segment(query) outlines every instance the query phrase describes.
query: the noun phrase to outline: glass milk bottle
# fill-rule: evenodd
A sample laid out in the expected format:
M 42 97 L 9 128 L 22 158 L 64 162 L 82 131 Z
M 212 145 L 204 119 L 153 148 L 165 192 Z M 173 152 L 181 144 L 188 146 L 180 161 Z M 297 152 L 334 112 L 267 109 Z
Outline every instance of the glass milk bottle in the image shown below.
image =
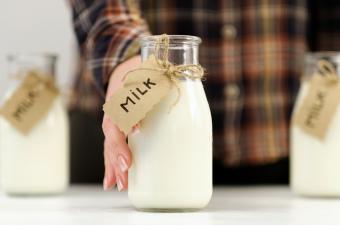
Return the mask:
M 129 172 L 129 187 L 128 192 L 129 198 L 135 207 L 142 210 L 158 211 L 163 210 L 193 210 L 205 207 L 210 200 L 212 193 L 212 121 L 209 107 L 201 80 L 179 79 L 180 97 L 178 101 L 174 106 L 178 94 L 175 85 L 162 101 L 155 106 L 140 123 L 140 129 L 138 133 L 131 133 L 128 138 L 133 158 L 132 166 Z M 169 61 L 175 65 L 188 64 L 198 64 L 198 46 L 201 41 L 199 37 L 179 35 L 169 35 Z M 155 51 L 155 42 L 158 36 L 152 36 L 141 39 L 141 53 L 143 62 Z M 161 45 L 160 52 L 164 51 Z
M 26 135 L 20 132 L 5 119 L 0 115 L 0 135 L 1 139 L 0 148 L 1 156 L 0 160 L 2 189 L 9 194 L 30 195 L 51 194 L 63 192 L 67 187 L 69 180 L 69 134 L 67 114 L 59 96 L 53 100 L 53 104 L 48 111 Z M 16 54 L 8 57 L 9 74 L 8 75 L 8 89 L 6 93 L 1 95 L 1 105 L 5 102 L 23 80 L 28 72 L 33 70 L 39 74 L 53 76 L 55 72 L 56 57 L 52 55 L 34 54 Z
M 291 187 L 294 192 L 301 195 L 310 196 L 340 196 L 340 110 L 340 106 L 338 106 L 335 111 L 325 135 L 322 141 L 312 136 L 293 123 L 291 127 L 291 167 L 290 171 Z M 319 64 L 320 60 L 326 60 L 334 67 L 335 75 L 340 75 L 340 53 L 332 52 L 321 52 L 306 55 L 305 62 L 304 76 L 302 78 L 300 89 L 294 109 L 293 114 L 293 119 L 302 104 L 307 94 L 310 90 L 310 80 L 313 75 L 320 72 Z

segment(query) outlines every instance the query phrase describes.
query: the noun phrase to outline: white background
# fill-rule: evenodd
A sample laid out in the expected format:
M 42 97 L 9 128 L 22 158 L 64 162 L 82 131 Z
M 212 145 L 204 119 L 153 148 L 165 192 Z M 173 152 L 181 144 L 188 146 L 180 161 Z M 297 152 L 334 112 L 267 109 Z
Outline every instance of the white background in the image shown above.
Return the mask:
M 75 37 L 73 32 L 71 11 L 69 6 L 67 0 L 0 0 L 0 96 L 6 94 L 7 74 L 7 67 L 6 56 L 10 53 L 35 53 L 46 52 L 53 53 L 58 55 L 57 71 L 56 73 L 57 81 L 62 92 L 65 103 L 70 89 L 71 89 L 73 79 L 78 66 L 77 65 L 78 56 L 77 55 L 77 46 Z
M 57 79 L 59 86 L 65 95 L 71 86 L 77 67 L 77 46 L 73 31 L 71 11 L 67 0 L 0 0 L 0 89 L 2 94 L 6 87 L 7 66 L 6 57 L 9 53 L 44 52 L 54 53 L 58 55 L 57 75 Z

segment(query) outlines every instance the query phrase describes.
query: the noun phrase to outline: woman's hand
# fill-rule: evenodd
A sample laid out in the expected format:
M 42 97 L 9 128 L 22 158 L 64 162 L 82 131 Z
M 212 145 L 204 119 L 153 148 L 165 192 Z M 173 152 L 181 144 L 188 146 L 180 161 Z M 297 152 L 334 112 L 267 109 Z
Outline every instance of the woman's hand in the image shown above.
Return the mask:
M 104 147 L 104 152 L 105 174 L 104 178 L 103 183 L 104 190 L 109 190 L 117 184 L 118 190 L 121 191 L 128 188 L 128 173 L 127 171 L 131 165 L 132 159 L 131 152 L 126 142 L 126 137 L 111 120 L 107 115 L 104 115 L 102 124 L 102 128 L 105 136 Z M 136 56 L 118 65 L 112 74 L 110 79 L 106 96 L 106 102 L 122 85 L 122 80 L 125 75 L 128 71 L 132 70 L 138 67 L 141 62 L 140 56 Z

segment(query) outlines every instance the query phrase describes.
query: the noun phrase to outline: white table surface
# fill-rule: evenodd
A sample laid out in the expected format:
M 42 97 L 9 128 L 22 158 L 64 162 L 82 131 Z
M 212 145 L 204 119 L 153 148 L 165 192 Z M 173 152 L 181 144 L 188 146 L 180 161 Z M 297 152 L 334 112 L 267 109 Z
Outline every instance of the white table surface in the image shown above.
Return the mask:
M 151 213 L 136 211 L 129 202 L 126 192 L 120 193 L 114 190 L 110 192 L 104 192 L 100 186 L 72 186 L 65 194 L 51 197 L 9 197 L 0 193 L 0 224 L 340 224 L 340 199 L 320 199 L 302 198 L 292 195 L 288 187 L 264 187 L 218 187 L 214 189 L 213 197 L 207 208 L 199 212 L 181 213 Z

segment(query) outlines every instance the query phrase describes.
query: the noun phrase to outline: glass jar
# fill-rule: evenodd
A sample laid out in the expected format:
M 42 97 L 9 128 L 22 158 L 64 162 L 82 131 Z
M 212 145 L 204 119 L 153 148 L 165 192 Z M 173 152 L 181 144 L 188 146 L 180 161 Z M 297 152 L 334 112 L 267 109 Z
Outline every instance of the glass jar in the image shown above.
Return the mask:
M 147 115 L 141 122 L 139 132 L 130 134 L 128 138 L 133 157 L 132 167 L 129 172 L 129 198 L 135 207 L 142 210 L 161 211 L 195 210 L 205 207 L 210 200 L 212 193 L 212 125 L 211 114 L 201 80 L 185 79 L 179 80 L 180 98 L 177 104 L 173 106 L 178 94 L 174 85 L 171 91 Z M 179 35 L 169 35 L 169 61 L 175 65 L 198 64 L 198 46 L 201 41 L 199 37 Z M 159 36 L 151 36 L 141 39 L 141 50 L 142 60 L 144 61 L 155 51 L 155 42 Z M 161 45 L 159 56 L 164 52 Z
M 29 131 L 27 135 L 21 133 L 4 118 L 0 115 L 0 135 L 1 139 L 0 146 L 1 157 L 0 160 L 2 189 L 9 194 L 18 194 L 22 195 L 31 194 L 50 194 L 63 192 L 67 187 L 69 180 L 69 132 L 67 114 L 59 96 L 52 101 L 54 102 L 45 116 Z M 28 72 L 33 70 L 41 75 L 47 76 L 51 76 L 55 75 L 55 66 L 57 58 L 53 55 L 39 54 L 17 54 L 8 56 L 8 61 L 9 73 L 7 81 L 8 87 L 6 94 L 2 95 L 1 104 L 5 102 L 22 82 Z
M 310 196 L 340 196 L 340 142 L 339 138 L 340 132 L 340 110 L 338 106 L 323 140 L 320 140 L 308 134 L 292 122 L 290 134 L 291 144 L 291 160 L 290 171 L 291 187 L 294 192 L 301 195 Z M 301 106 L 303 101 L 310 89 L 310 80 L 313 75 L 320 72 L 318 67 L 320 60 L 326 60 L 334 66 L 337 75 L 340 75 L 340 53 L 334 52 L 320 52 L 307 54 L 305 58 L 305 66 L 300 88 L 297 98 L 293 113 L 293 119 L 296 117 L 297 111 Z

